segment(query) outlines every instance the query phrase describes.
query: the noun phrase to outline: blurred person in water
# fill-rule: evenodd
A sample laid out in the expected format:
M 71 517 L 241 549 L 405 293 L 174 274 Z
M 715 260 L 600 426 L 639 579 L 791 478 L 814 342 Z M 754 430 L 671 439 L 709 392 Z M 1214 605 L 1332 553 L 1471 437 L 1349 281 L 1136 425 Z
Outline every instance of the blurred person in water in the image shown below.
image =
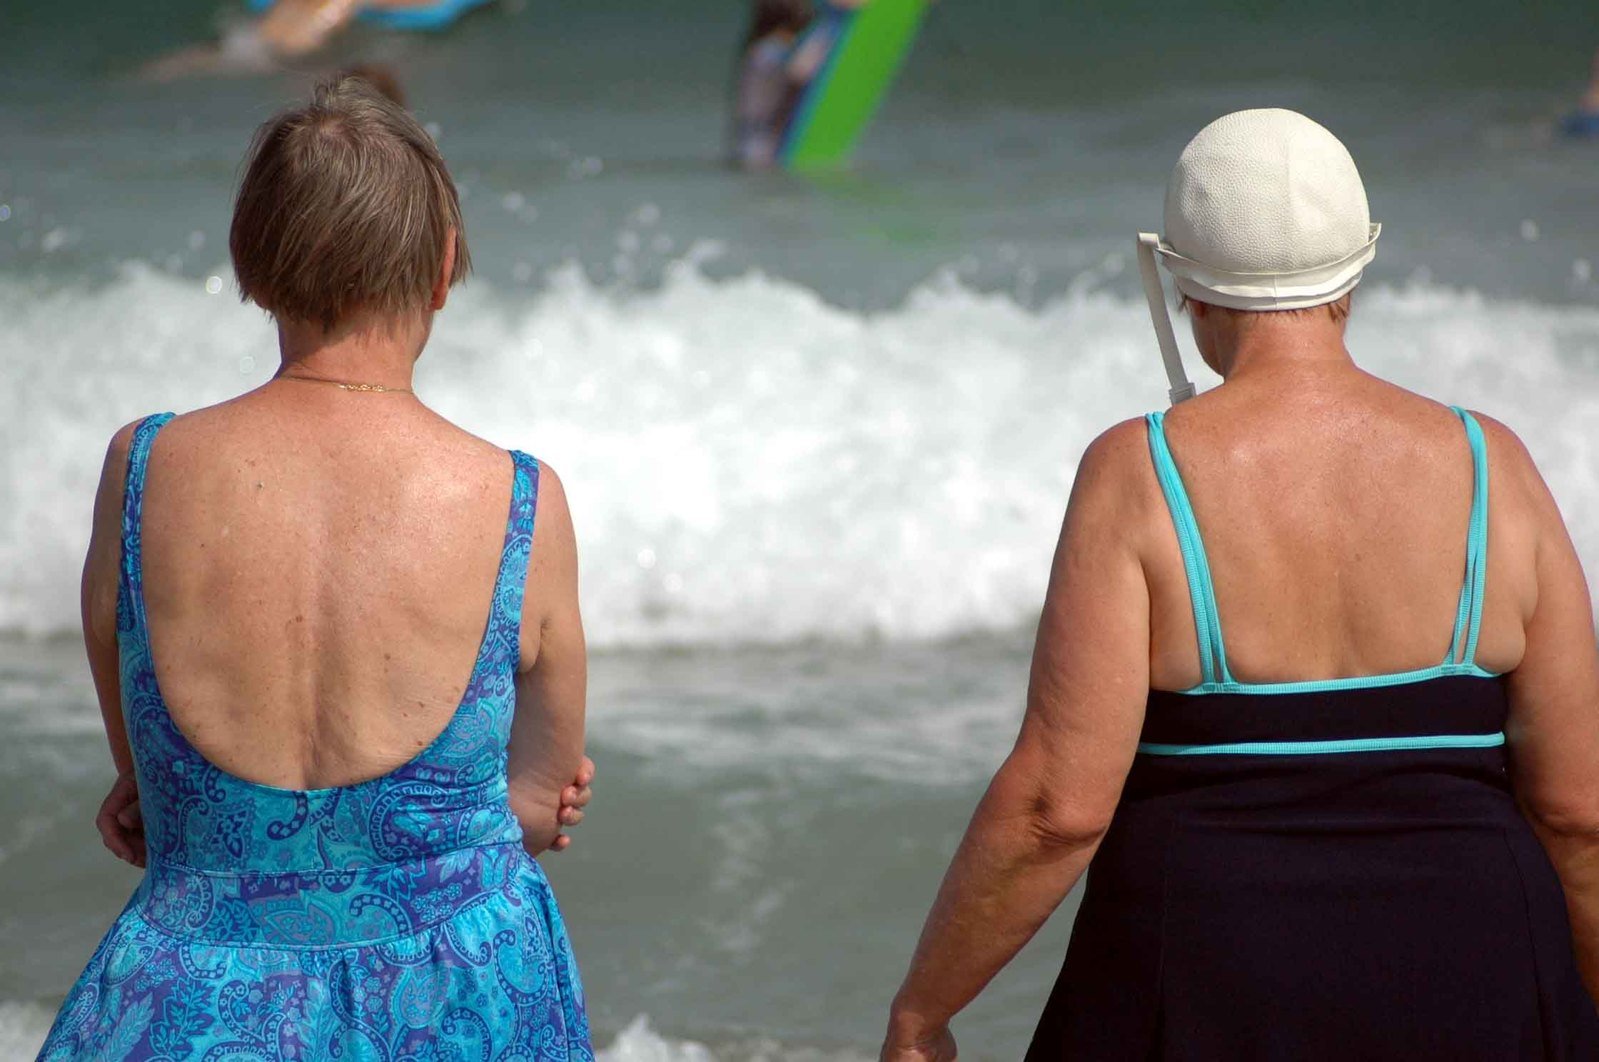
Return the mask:
M 437 147 L 409 114 L 356 77 L 320 85 L 310 101 L 271 118 L 256 134 L 235 206 L 229 246 L 242 294 L 275 318 L 282 366 L 268 383 L 224 403 L 180 415 L 153 413 L 116 432 L 106 457 L 83 580 L 84 637 L 118 777 L 98 822 L 106 846 L 147 872 L 64 1001 L 40 1056 L 50 1060 L 218 1056 L 286 1059 L 519 1056 L 588 1061 L 593 1057 L 579 972 L 554 895 L 535 856 L 567 845 L 561 828 L 581 822 L 594 766 L 583 756 L 586 665 L 573 531 L 562 484 L 549 466 L 471 435 L 429 409 L 413 390 L 413 370 L 452 288 L 470 269 L 456 189 Z
M 776 165 L 785 135 L 803 92 L 822 69 L 837 42 L 844 16 L 869 0 L 823 0 L 819 13 L 809 0 L 756 0 L 740 54 L 734 101 L 733 158 L 735 164 L 751 170 L 768 169 Z
M 1599 657 L 1585 576 L 1556 504 L 1521 440 L 1501 422 L 1407 391 L 1360 368 L 1345 343 L 1353 293 L 1378 239 L 1354 160 L 1328 130 L 1289 110 L 1250 110 L 1221 117 L 1189 142 L 1167 187 L 1165 237 L 1140 234 L 1140 264 L 1173 381 L 1174 408 L 1113 426 L 1090 445 L 1078 468 L 1040 619 L 1024 721 L 955 854 L 892 1007 L 882 1057 L 893 1062 L 955 1058 L 950 1021 L 1004 968 L 1087 871 L 1064 966 L 1035 1029 L 1029 1060 L 1336 1059 L 1490 1061 L 1599 1059 Z M 1199 353 L 1224 382 L 1196 399 L 1183 373 L 1161 296 L 1157 259 L 1176 277 Z
M 1580 103 L 1580 109 L 1585 113 L 1599 115 L 1599 50 L 1595 51 L 1591 64 L 1589 83 Z
M 1574 137 L 1599 137 L 1599 50 L 1596 50 L 1591 61 L 1589 82 L 1575 110 L 1564 117 L 1560 124 L 1561 129 L 1566 135 Z
M 735 89 L 732 157 L 735 163 L 749 169 L 769 168 L 775 164 L 784 132 L 804 85 L 797 68 L 791 65 L 795 42 L 814 17 L 810 0 L 756 0 L 740 53 Z
M 468 10 L 489 0 L 256 0 L 249 5 L 260 14 L 228 27 L 216 43 L 189 46 L 162 57 L 142 67 L 141 76 L 154 80 L 172 80 L 189 76 L 262 73 L 323 51 L 358 18 L 397 29 L 437 30 L 448 26 Z

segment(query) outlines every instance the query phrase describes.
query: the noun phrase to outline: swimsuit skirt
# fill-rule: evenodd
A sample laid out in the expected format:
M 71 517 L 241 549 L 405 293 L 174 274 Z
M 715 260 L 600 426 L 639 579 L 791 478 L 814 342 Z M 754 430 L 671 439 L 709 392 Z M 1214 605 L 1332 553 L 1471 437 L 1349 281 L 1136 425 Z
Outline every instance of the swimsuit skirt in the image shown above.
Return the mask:
M 370 782 L 319 790 L 281 789 L 236 778 L 205 760 L 173 723 L 157 685 L 141 593 L 140 534 L 144 474 L 152 442 L 169 413 L 141 421 L 131 448 L 124 505 L 118 628 L 122 708 L 135 760 L 149 859 L 146 875 L 64 1001 L 39 1057 L 46 1060 L 205 1060 L 209 1062 L 521 1060 L 593 1060 L 578 968 L 549 882 L 521 844 L 521 830 L 507 802 L 507 743 L 512 716 L 522 596 L 536 504 L 538 465 L 515 452 L 512 502 L 490 616 L 466 693 L 444 732 L 407 764 Z

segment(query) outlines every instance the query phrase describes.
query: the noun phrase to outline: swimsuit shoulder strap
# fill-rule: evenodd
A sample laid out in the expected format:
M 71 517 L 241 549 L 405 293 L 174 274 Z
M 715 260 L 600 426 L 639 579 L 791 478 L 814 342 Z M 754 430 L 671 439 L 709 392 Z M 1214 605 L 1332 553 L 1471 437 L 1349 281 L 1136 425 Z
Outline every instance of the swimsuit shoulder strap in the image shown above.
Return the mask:
M 1224 642 L 1211 574 L 1199 528 L 1189 497 L 1168 445 L 1164 427 L 1164 413 L 1156 412 L 1145 416 L 1152 462 L 1175 527 L 1183 560 L 1194 616 L 1203 684 L 1233 681 L 1226 659 Z
M 1473 490 L 1468 529 L 1465 572 L 1459 597 L 1455 627 L 1445 665 L 1475 666 L 1475 656 L 1480 632 L 1486 576 L 1489 486 L 1488 456 L 1485 436 L 1478 421 L 1465 408 L 1450 407 L 1463 423 L 1473 461 Z
M 521 619 L 536 508 L 539 465 L 529 454 L 510 450 L 513 467 L 512 490 L 501 552 L 484 632 L 468 683 L 453 717 L 431 746 L 417 757 L 448 766 L 457 782 L 473 784 L 505 770 L 505 752 L 514 710 L 511 680 L 519 668 Z
M 499 569 L 496 579 L 490 623 L 490 637 L 513 663 L 518 659 L 522 610 L 536 511 L 540 467 L 536 459 L 520 451 L 510 451 L 513 462 L 513 490 Z
M 144 603 L 142 591 L 142 517 L 144 489 L 151 446 L 159 430 L 175 416 L 168 412 L 149 415 L 137 423 L 130 446 L 125 477 L 121 524 L 121 564 L 119 630 L 135 626 L 142 631 L 145 625 Z

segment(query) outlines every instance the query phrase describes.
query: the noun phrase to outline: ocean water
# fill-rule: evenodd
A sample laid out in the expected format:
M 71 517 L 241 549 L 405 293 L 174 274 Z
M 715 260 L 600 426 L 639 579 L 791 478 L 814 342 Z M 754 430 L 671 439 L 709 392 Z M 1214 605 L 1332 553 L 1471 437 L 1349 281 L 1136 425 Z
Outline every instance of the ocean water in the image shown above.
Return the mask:
M 398 71 L 459 177 L 478 272 L 441 317 L 417 379 L 424 400 L 484 436 L 533 452 L 562 471 L 577 519 L 593 665 L 590 742 L 601 771 L 597 802 L 572 851 L 547 861 L 572 929 L 607 1059 L 867 1059 L 942 868 L 1020 717 L 1031 631 L 1077 455 L 1098 430 L 1163 403 L 1164 384 L 1131 261 L 1132 232 L 1158 226 L 1164 178 L 1187 136 L 1236 106 L 1291 105 L 1325 121 L 1360 161 L 1384 238 L 1356 302 L 1350 347 L 1370 369 L 1436 397 L 1491 412 L 1520 432 L 1547 475 L 1591 574 L 1599 569 L 1599 145 L 1562 141 L 1549 130 L 1580 90 L 1599 30 L 1591 5 L 1178 2 L 1068 5 L 1040 0 L 942 1 L 852 172 L 810 179 L 732 174 L 720 164 L 731 51 L 742 3 L 522 2 L 485 10 L 435 40 L 359 31 L 327 63 L 380 58 Z M 136 877 L 97 846 L 91 818 L 110 776 L 97 710 L 72 630 L 93 485 L 111 431 L 145 412 L 211 403 L 267 378 L 276 361 L 269 323 L 234 297 L 225 248 L 230 189 L 250 130 L 316 73 L 150 86 L 133 76 L 141 62 L 238 16 L 197 0 L 146 7 L 90 0 L 79 6 L 19 5 L 0 20 L 0 749 L 0 1058 L 26 1057 Z M 968 1058 L 1018 1058 L 1065 948 L 1074 899 L 955 1028 Z

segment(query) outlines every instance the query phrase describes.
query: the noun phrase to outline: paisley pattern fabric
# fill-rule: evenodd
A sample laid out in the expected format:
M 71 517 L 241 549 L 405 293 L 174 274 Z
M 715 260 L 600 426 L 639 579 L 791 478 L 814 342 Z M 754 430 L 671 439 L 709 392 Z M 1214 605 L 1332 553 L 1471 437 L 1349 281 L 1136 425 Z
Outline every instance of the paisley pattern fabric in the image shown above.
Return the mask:
M 145 472 L 152 441 L 172 414 L 158 414 L 139 423 L 131 446 L 124 503 L 117 621 L 123 714 L 134 753 L 149 856 L 147 874 L 68 995 L 39 1056 L 46 1060 L 246 1062 L 329 1059 L 392 1062 L 591 1061 L 593 1057 L 579 974 L 552 890 L 539 865 L 525 851 L 507 799 L 507 747 L 512 717 L 522 601 L 537 496 L 538 464 L 515 451 L 512 501 L 490 617 L 465 695 L 443 733 L 413 759 L 384 776 L 354 785 L 317 790 L 282 789 L 237 778 L 207 761 L 173 724 L 159 690 L 150 650 L 143 599 L 140 532 Z

